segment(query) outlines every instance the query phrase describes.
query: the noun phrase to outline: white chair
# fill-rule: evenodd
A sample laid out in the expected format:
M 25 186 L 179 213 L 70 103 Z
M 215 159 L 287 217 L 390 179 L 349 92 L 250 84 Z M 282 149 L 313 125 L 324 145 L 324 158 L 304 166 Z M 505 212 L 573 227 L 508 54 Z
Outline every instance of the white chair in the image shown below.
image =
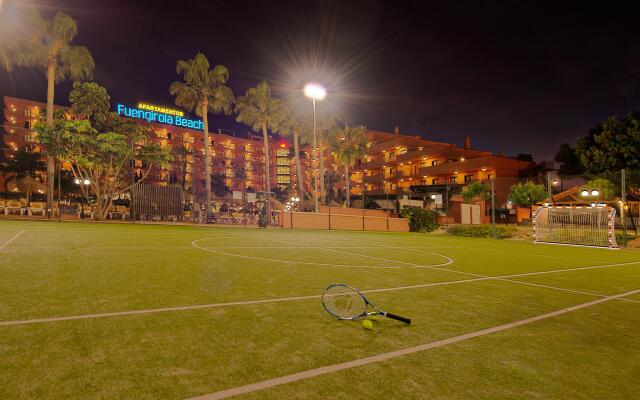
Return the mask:
M 22 215 L 22 206 L 19 200 L 10 200 L 6 202 L 5 201 L 4 209 L 5 215 L 8 215 L 12 212 L 16 212 L 20 215 Z
M 27 208 L 27 212 L 29 216 L 31 216 L 35 214 L 39 214 L 43 216 L 46 214 L 46 203 L 42 202 L 31 202 L 30 206 Z

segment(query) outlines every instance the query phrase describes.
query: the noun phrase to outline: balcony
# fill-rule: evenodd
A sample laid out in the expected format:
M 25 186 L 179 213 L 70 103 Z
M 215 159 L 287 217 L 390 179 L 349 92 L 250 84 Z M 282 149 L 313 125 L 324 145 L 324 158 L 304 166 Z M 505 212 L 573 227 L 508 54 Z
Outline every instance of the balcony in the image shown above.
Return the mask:
M 418 160 L 422 159 L 423 156 L 424 158 L 424 150 L 411 150 L 404 154 L 397 155 L 395 158 L 395 161 L 402 162 L 404 162 Z
M 420 175 L 436 176 L 441 175 L 449 175 L 458 172 L 464 173 L 465 172 L 472 172 L 480 170 L 484 168 L 492 168 L 494 163 L 487 157 L 477 157 L 479 158 L 468 159 L 464 161 L 458 161 L 445 163 L 433 166 L 422 167 L 419 171 Z
M 382 159 L 376 159 L 369 162 L 363 162 L 361 168 L 364 169 L 380 169 L 385 165 L 385 161 Z
M 365 176 L 364 179 L 364 183 L 367 184 L 371 184 L 382 183 L 385 179 L 383 174 L 375 174 L 377 175 Z

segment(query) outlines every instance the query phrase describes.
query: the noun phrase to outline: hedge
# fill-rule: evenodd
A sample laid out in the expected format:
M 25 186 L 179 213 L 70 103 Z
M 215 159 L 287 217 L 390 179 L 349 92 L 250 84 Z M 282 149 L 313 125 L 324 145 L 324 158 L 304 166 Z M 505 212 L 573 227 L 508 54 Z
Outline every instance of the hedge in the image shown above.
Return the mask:
M 455 225 L 447 228 L 447 233 L 455 236 L 472 237 L 489 238 L 493 237 L 493 229 L 491 225 Z M 509 238 L 514 236 L 517 231 L 517 228 L 510 226 L 496 226 L 496 235 L 498 239 Z

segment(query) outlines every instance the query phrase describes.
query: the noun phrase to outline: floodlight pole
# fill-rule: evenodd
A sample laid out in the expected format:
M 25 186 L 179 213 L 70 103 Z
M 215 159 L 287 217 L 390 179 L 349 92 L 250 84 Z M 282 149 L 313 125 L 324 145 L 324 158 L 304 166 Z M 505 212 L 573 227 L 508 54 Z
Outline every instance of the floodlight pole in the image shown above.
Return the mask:
M 551 173 L 549 172 L 547 172 L 547 184 L 549 199 L 549 203 L 553 203 L 552 189 L 551 184 Z
M 494 178 L 493 175 L 490 179 L 491 193 L 491 203 L 492 211 L 491 215 L 492 219 L 492 231 L 494 239 L 497 239 L 495 220 L 495 193 Z
M 318 189 L 318 174 L 317 151 L 317 141 L 316 118 L 316 99 L 312 97 L 313 119 L 313 150 L 312 154 L 314 173 L 314 196 L 315 212 L 317 213 L 319 212 Z
M 627 225 L 625 209 L 626 201 L 626 173 L 625 169 L 621 169 L 621 178 L 622 204 L 620 208 L 621 219 L 623 228 L 623 245 L 626 249 L 627 245 Z M 615 220 L 614 222 L 614 233 L 615 231 Z

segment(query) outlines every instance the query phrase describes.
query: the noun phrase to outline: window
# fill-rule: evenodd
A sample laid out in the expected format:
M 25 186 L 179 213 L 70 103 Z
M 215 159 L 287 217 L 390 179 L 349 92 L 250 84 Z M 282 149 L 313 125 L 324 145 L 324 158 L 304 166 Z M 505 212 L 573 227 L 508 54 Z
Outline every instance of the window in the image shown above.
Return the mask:
M 286 175 L 290 174 L 290 167 L 286 166 L 278 166 L 277 169 L 277 174 L 280 175 Z
M 437 166 L 438 164 L 438 160 L 432 160 L 431 165 L 433 166 Z
M 276 153 L 277 156 L 280 157 L 288 157 L 289 155 L 289 150 L 285 148 L 286 149 L 278 149 Z
M 24 141 L 27 142 L 33 142 L 34 140 L 33 136 L 30 134 L 25 134 L 24 137 Z
M 24 116 L 27 117 L 33 117 L 33 110 L 30 108 L 25 108 L 24 111 Z
M 473 179 L 473 175 L 465 175 L 464 178 L 464 183 L 467 184 L 472 183 Z
M 437 185 L 439 180 L 438 178 L 434 178 L 433 180 L 432 178 L 432 183 L 430 184 L 434 185 Z
M 491 180 L 493 178 L 493 174 L 487 174 L 487 179 Z
M 290 176 L 288 175 L 278 175 L 277 178 L 277 183 L 282 184 L 286 184 L 290 183 Z
M 387 154 L 389 155 L 389 159 L 395 159 L 395 152 L 393 151 L 391 151 Z
M 450 179 L 450 183 L 456 183 L 457 177 L 455 176 L 451 176 Z
M 408 153 L 407 152 L 407 148 L 402 148 L 399 153 L 400 155 Z
M 23 127 L 26 129 L 31 129 L 32 125 L 32 122 L 27 120 L 25 120 L 23 124 Z
M 171 132 L 167 132 L 167 139 L 171 140 L 172 138 L 172 134 Z

